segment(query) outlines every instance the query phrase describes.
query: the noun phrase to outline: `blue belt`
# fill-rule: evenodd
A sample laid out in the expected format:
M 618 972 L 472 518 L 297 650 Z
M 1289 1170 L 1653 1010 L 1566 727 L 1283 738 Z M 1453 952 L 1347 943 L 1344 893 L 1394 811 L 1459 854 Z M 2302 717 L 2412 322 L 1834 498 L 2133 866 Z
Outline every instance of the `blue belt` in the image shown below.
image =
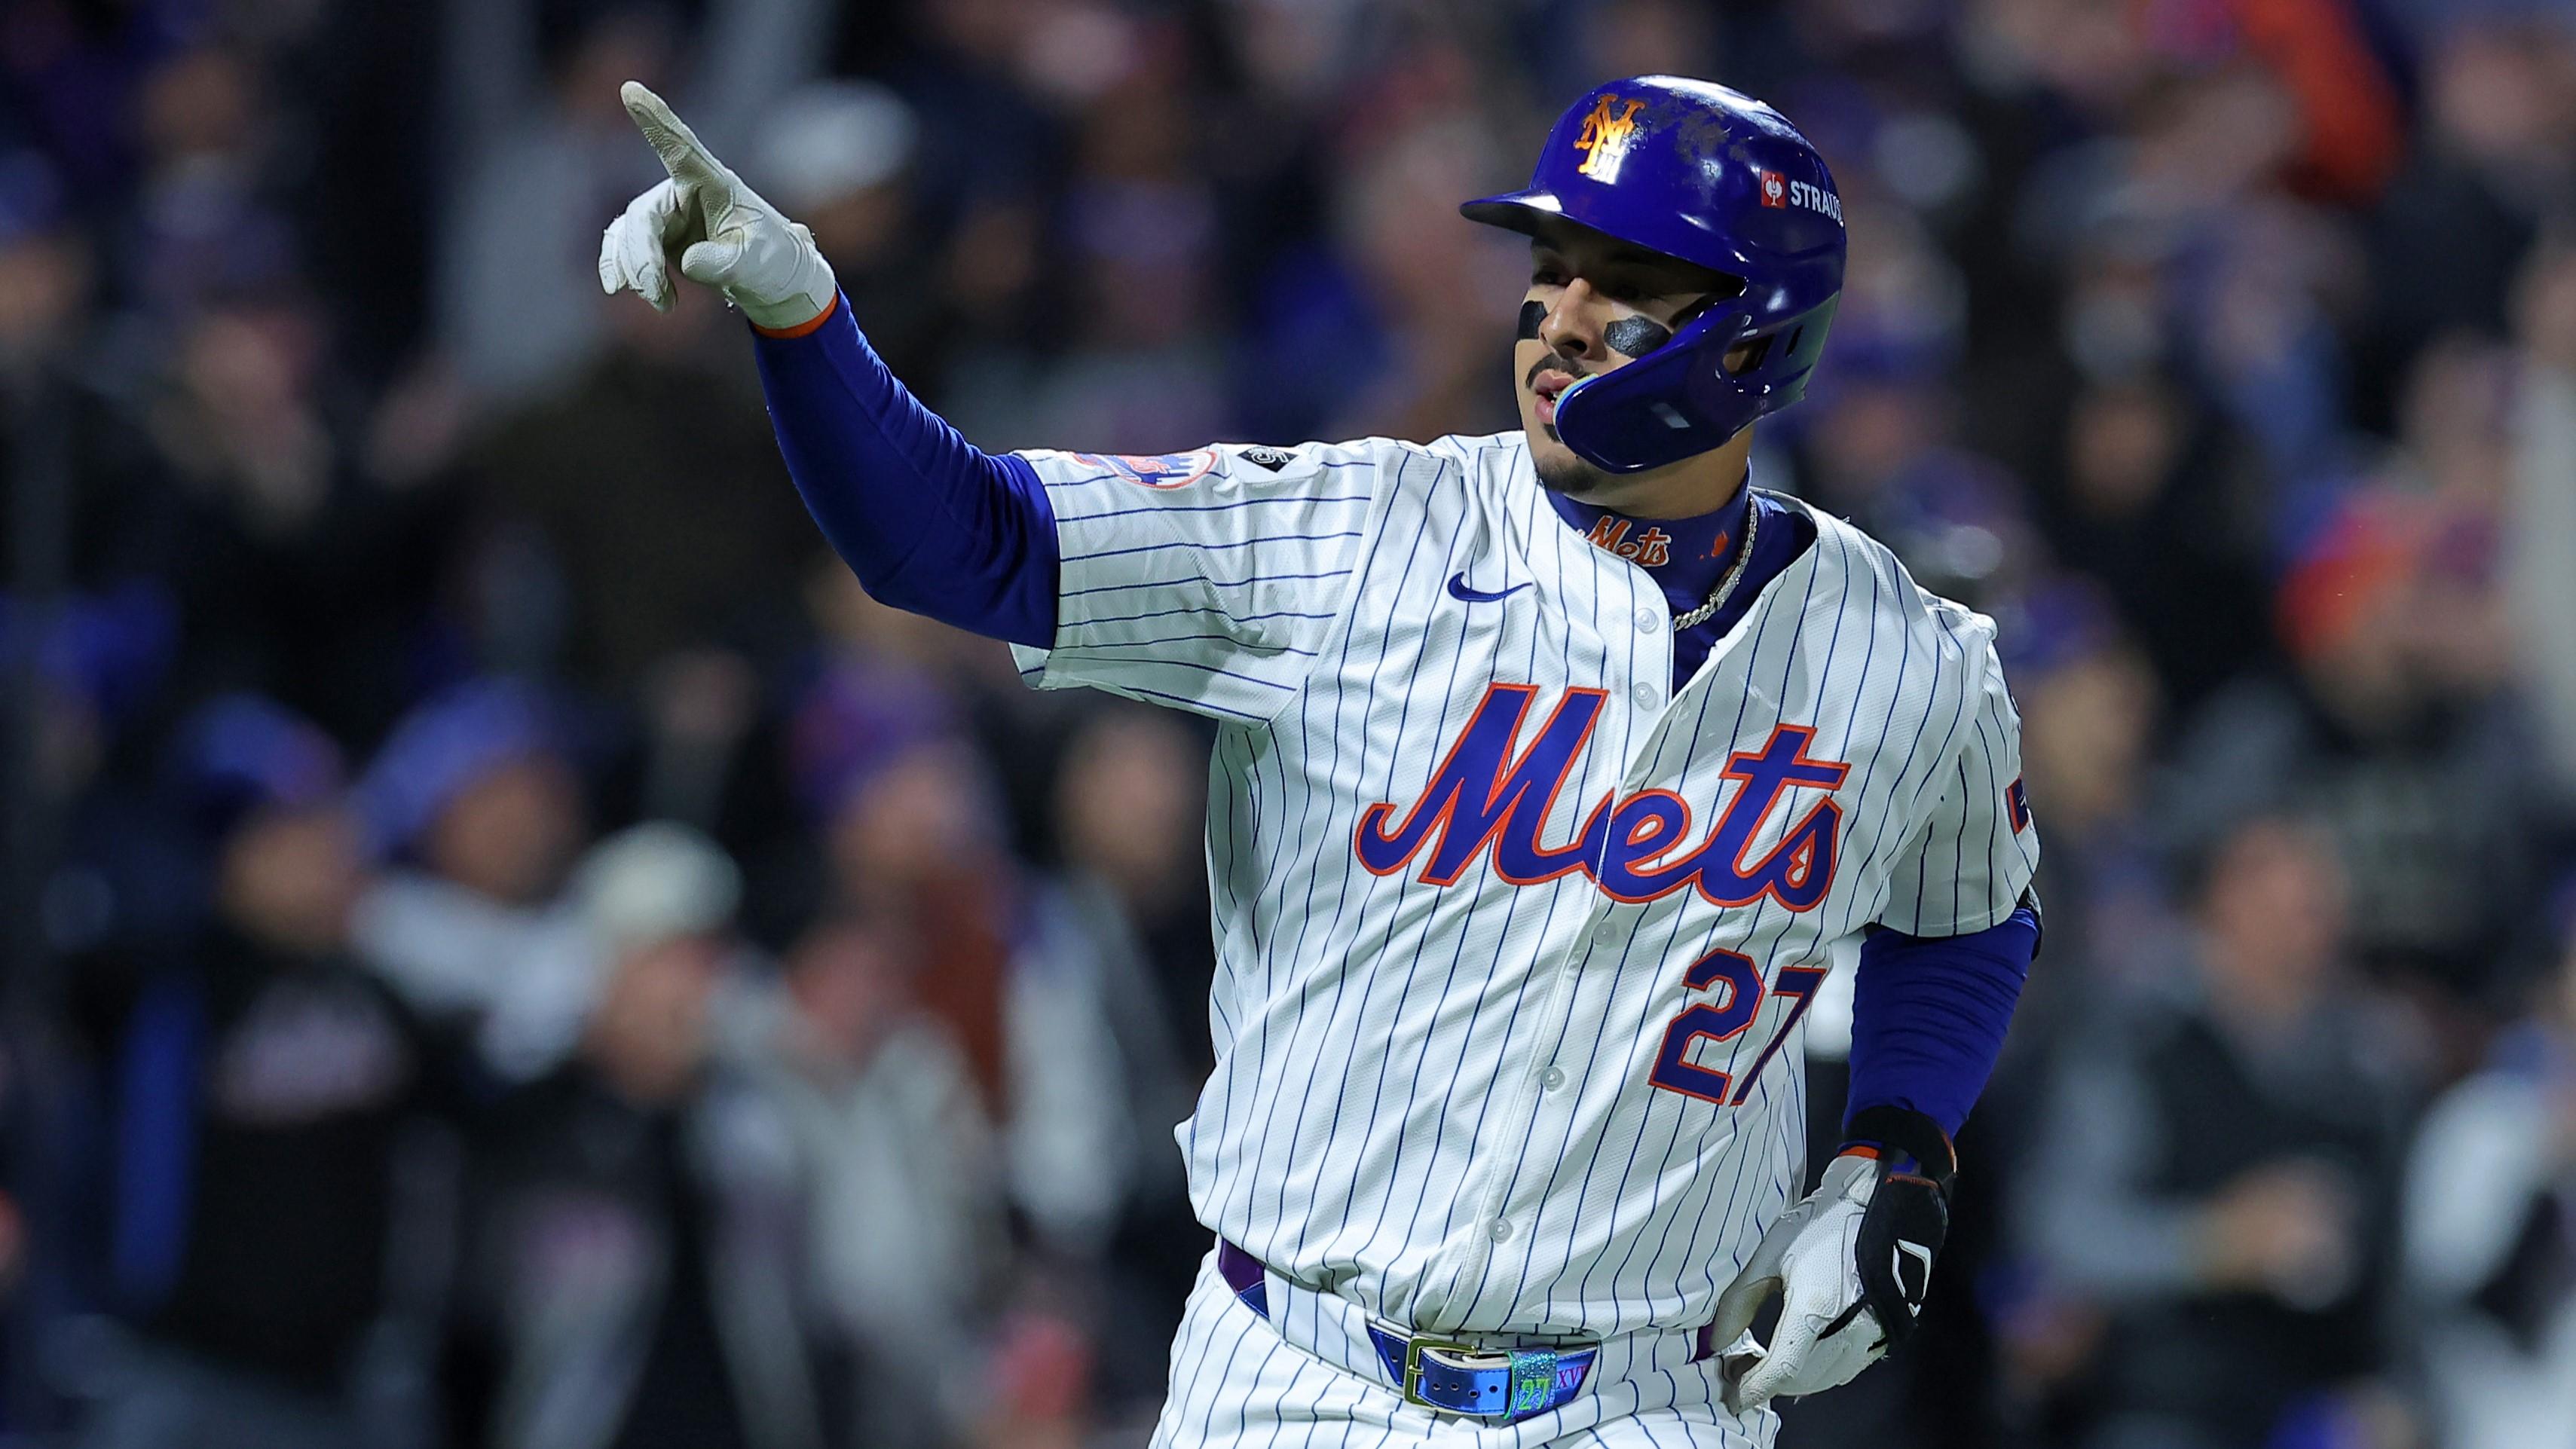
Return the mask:
M 1515 1421 L 1561 1408 L 1578 1396 L 1600 1353 L 1597 1345 L 1494 1348 L 1423 1335 L 1373 1321 L 1366 1328 L 1381 1367 L 1410 1403 L 1453 1414 Z M 1265 1266 L 1242 1249 L 1221 1238 L 1218 1251 L 1218 1271 L 1240 1301 L 1267 1321 L 1271 1321 Z

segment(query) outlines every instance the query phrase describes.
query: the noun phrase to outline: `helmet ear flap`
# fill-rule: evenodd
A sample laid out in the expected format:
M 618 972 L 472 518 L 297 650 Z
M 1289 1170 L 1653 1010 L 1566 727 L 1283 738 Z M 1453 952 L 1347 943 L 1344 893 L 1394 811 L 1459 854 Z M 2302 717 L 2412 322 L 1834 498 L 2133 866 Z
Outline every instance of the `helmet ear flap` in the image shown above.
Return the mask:
M 1650 470 L 1720 446 L 1753 421 L 1802 397 L 1836 304 L 1831 300 L 1781 325 L 1762 327 L 1745 304 L 1713 308 L 1677 331 L 1670 343 L 1617 369 L 1582 379 L 1558 397 L 1555 427 L 1565 446 L 1607 473 L 1626 474 Z M 1736 368 L 1726 366 L 1727 354 L 1749 344 L 1752 353 Z
M 1792 319 L 1787 325 L 1772 328 L 1757 339 L 1759 350 L 1736 371 L 1736 375 L 1748 377 L 1768 371 L 1779 379 L 1770 385 L 1783 391 L 1771 407 L 1775 408 L 1800 400 L 1819 357 L 1839 300 L 1838 296 Z
M 1705 372 L 1724 386 L 1717 362 L 1752 323 L 1743 310 L 1733 308 L 1705 313 L 1679 330 L 1665 345 L 1616 369 L 1582 379 L 1558 397 L 1555 427 L 1561 440 L 1579 456 L 1612 474 L 1638 473 L 1720 446 L 1755 415 L 1752 409 L 1710 398 L 1699 376 Z

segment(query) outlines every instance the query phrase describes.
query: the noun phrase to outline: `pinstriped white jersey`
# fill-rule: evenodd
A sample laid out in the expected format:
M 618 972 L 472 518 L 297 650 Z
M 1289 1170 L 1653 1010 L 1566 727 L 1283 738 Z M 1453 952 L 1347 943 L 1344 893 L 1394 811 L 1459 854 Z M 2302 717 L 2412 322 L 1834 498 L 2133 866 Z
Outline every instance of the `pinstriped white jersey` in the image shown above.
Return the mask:
M 1676 694 L 1670 607 L 1647 571 L 1588 543 L 1550 508 L 1518 433 L 1417 444 L 1380 440 L 1287 449 L 1223 446 L 1152 459 L 1032 452 L 1055 511 L 1063 562 L 1053 647 L 1016 653 L 1041 687 L 1090 685 L 1217 720 L 1207 844 L 1218 964 L 1210 1009 L 1217 1065 L 1180 1137 L 1199 1218 L 1281 1274 L 1422 1330 L 1608 1335 L 1701 1324 L 1764 1226 L 1803 1188 L 1805 1112 L 1800 1018 L 1826 968 L 1872 923 L 1933 937 L 1984 930 L 2009 916 L 2031 878 L 2039 846 L 2020 799 L 2018 720 L 1992 651 L 1992 621 L 1920 590 L 1884 546 L 1831 517 Z

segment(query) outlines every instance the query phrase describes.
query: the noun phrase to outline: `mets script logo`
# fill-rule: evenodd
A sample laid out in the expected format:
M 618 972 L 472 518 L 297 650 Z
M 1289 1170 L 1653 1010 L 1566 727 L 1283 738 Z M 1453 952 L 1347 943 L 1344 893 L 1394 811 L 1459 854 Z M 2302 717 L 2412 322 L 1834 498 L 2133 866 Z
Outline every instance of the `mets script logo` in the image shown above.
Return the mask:
M 1539 837 L 1549 811 L 1564 787 L 1607 698 L 1603 690 L 1571 687 L 1532 740 L 1518 749 L 1522 726 L 1539 689 L 1531 684 L 1492 684 L 1425 788 L 1397 820 L 1393 802 L 1373 803 L 1362 812 L 1355 834 L 1355 856 L 1367 871 L 1382 876 L 1400 872 L 1429 846 L 1417 879 L 1436 886 L 1453 885 L 1490 846 L 1492 869 L 1511 885 L 1534 885 L 1580 871 L 1618 901 L 1645 903 L 1693 886 L 1713 905 L 1741 907 L 1768 896 L 1793 913 L 1811 910 L 1826 897 L 1835 874 L 1841 812 L 1830 796 L 1815 801 L 1757 861 L 1744 858 L 1786 793 L 1801 788 L 1830 792 L 1841 786 L 1850 766 L 1806 754 L 1816 732 L 1808 726 L 1781 724 L 1758 750 L 1732 753 L 1721 775 L 1735 787 L 1706 834 L 1694 842 L 1690 804 L 1669 789 L 1602 796 L 1573 840 L 1549 847 Z
M 1578 136 L 1573 143 L 1574 149 L 1585 152 L 1587 157 L 1577 168 L 1578 173 L 1607 182 L 1614 180 L 1637 127 L 1635 117 L 1645 104 L 1642 100 L 1621 101 L 1614 95 L 1604 94 L 1585 118 Z M 1612 108 L 1625 106 L 1614 115 Z
M 1595 547 L 1650 568 L 1661 567 L 1670 561 L 1671 535 L 1649 525 L 1633 539 L 1629 538 L 1631 524 L 1627 519 L 1605 517 L 1597 521 L 1586 538 Z

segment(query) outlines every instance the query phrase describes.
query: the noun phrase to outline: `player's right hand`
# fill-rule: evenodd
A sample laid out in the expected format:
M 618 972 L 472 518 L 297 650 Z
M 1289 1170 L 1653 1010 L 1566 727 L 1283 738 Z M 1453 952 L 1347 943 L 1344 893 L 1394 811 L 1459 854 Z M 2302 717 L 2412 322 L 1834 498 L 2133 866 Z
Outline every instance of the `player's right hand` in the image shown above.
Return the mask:
M 1904 1109 L 1874 1106 L 1854 1115 L 1852 1129 L 1862 1135 L 1828 1166 L 1816 1191 L 1781 1214 L 1765 1232 L 1745 1266 L 1720 1296 L 1710 1332 L 1721 1345 L 1720 1369 L 1725 1405 L 1740 1414 L 1775 1397 L 1793 1398 L 1830 1389 L 1850 1380 L 1913 1332 L 1948 1225 L 1948 1193 L 1956 1158 L 1945 1131 L 1927 1116 Z M 1762 1306 L 1775 1295 L 1782 1300 L 1777 1326 L 1767 1347 L 1749 1332 Z M 1894 1171 L 1907 1152 L 1888 1143 L 1913 1143 L 1926 1159 Z
M 624 105 L 665 166 L 668 178 L 637 197 L 605 230 L 597 267 L 604 292 L 632 290 L 665 312 L 674 302 L 673 273 L 719 290 L 757 326 L 783 330 L 800 327 L 829 311 L 838 294 L 834 274 L 804 226 L 791 222 L 714 157 L 659 96 L 638 82 L 628 81 L 620 90 Z

